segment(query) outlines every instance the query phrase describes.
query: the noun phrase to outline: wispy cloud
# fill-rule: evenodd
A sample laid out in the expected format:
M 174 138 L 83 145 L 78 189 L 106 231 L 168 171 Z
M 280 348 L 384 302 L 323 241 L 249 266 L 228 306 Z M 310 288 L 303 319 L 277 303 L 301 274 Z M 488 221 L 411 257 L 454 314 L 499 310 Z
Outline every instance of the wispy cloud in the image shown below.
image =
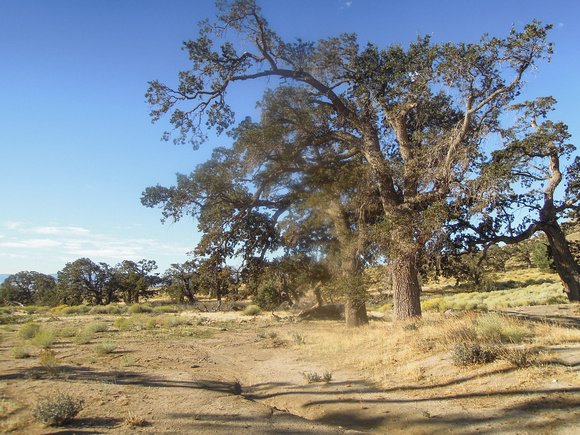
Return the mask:
M 157 259 L 169 254 L 177 256 L 191 250 L 191 246 L 179 246 L 150 238 L 121 238 L 115 235 L 96 233 L 86 228 L 75 226 L 34 226 L 16 222 L 1 222 L 0 227 L 0 258 L 9 259 L 22 259 L 20 270 L 28 270 L 32 268 L 43 268 L 39 264 L 58 264 L 57 269 L 53 266 L 47 266 L 43 269 L 51 267 L 51 273 L 63 267 L 66 263 L 82 257 L 87 257 L 97 262 L 105 262 L 113 265 L 123 260 Z M 4 273 L 9 272 L 5 270 L 0 272 Z

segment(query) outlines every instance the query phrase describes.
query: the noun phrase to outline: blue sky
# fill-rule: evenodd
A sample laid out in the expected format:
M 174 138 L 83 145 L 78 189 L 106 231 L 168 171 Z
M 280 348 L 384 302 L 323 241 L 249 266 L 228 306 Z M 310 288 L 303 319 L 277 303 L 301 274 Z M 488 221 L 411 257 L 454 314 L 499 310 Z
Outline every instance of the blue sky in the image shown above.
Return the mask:
M 197 38 L 197 22 L 216 14 L 211 1 L 91 0 L 0 0 L 0 273 L 13 273 L 27 269 L 52 274 L 81 256 L 113 265 L 123 260 L 155 259 L 161 272 L 172 263 L 185 261 L 199 239 L 195 223 L 189 218 L 175 224 L 160 224 L 160 212 L 142 207 L 139 196 L 148 185 L 173 185 L 176 172 L 187 173 L 206 159 L 212 146 L 229 144 L 227 136 L 215 138 L 199 151 L 161 141 L 162 132 L 169 127 L 166 119 L 151 125 L 144 96 L 148 81 L 157 79 L 168 84 L 175 83 L 178 71 L 187 68 L 187 54 L 181 50 L 181 41 Z M 553 60 L 528 78 L 526 99 L 552 94 L 559 101 L 557 117 L 569 124 L 573 139 L 580 136 L 580 87 L 578 83 L 580 64 L 580 2 L 573 0 L 536 1 L 374 0 L 264 0 L 259 2 L 271 26 L 286 39 L 314 40 L 344 32 L 357 32 L 361 46 L 369 40 L 383 47 L 391 43 L 407 44 L 419 34 L 433 34 L 434 41 L 477 41 L 484 32 L 504 37 L 514 23 L 518 29 L 535 18 L 555 25 L 550 37 L 556 44 Z M 239 87 L 231 93 L 238 117 L 252 114 L 260 93 Z

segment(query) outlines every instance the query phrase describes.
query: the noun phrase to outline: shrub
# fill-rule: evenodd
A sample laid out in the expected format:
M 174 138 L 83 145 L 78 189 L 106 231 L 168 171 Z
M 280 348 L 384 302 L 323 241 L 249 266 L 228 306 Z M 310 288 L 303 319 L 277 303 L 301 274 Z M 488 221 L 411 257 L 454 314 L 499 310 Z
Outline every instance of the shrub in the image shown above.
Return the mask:
M 106 332 L 108 329 L 108 324 L 104 322 L 93 322 L 95 323 L 91 323 L 85 327 L 86 330 L 90 330 L 94 333 L 102 332 Z
M 20 317 L 22 316 L 18 316 L 10 314 L 0 314 L 0 325 L 15 324 L 20 323 Z
M 259 306 L 255 305 L 249 305 L 243 310 L 243 314 L 245 315 L 252 316 L 256 316 L 260 314 L 261 312 L 261 310 Z
M 60 337 L 67 338 L 73 337 L 77 334 L 78 330 L 78 328 L 71 326 L 70 326 L 62 329 L 59 333 Z
M 28 323 L 23 324 L 19 330 L 17 335 L 21 338 L 25 339 L 29 339 L 33 337 L 38 333 L 40 329 L 40 325 L 36 323 L 30 322 L 26 322 Z
M 330 372 L 325 372 L 322 376 L 320 375 L 316 372 L 305 372 L 303 374 L 308 383 L 314 383 L 321 382 L 330 383 L 332 379 L 332 373 Z
M 57 373 L 60 365 L 60 360 L 56 356 L 55 351 L 48 349 L 44 351 L 40 354 L 39 364 L 44 367 L 47 372 L 53 375 Z
M 458 366 L 465 366 L 475 364 L 483 364 L 493 362 L 497 357 L 497 353 L 491 349 L 484 349 L 477 343 L 470 343 L 460 342 L 455 345 L 452 352 L 454 364 Z
M 79 331 L 78 331 L 76 335 L 75 334 L 74 342 L 77 344 L 86 344 L 90 342 L 90 341 L 94 339 L 94 332 L 89 329 L 85 328 Z
M 169 316 L 164 318 L 162 322 L 164 327 L 175 327 L 181 325 L 187 325 L 192 324 L 190 320 L 184 317 L 178 316 Z
M 60 426 L 69 422 L 82 410 L 83 404 L 83 400 L 74 398 L 73 396 L 67 395 L 61 393 L 53 397 L 49 397 L 38 403 L 33 412 L 33 417 L 50 426 Z
M 99 355 L 103 355 L 108 354 L 112 352 L 117 348 L 117 344 L 114 342 L 109 341 L 105 341 L 100 343 L 95 344 L 94 349 L 95 353 Z
M 507 347 L 500 350 L 498 357 L 501 359 L 509 362 L 518 368 L 524 368 L 529 366 L 533 364 L 537 351 L 533 349 L 527 348 L 523 348 Z
M 147 313 L 149 313 L 153 311 L 152 307 L 146 304 L 141 304 L 137 303 L 132 305 L 131 306 L 128 311 L 132 314 Z
M 55 343 L 56 339 L 56 332 L 52 330 L 39 330 L 30 341 L 32 345 L 43 348 L 47 348 L 51 346 Z
M 14 358 L 18 359 L 22 359 L 27 358 L 31 356 L 31 349 L 29 346 L 20 345 L 16 346 L 12 349 L 12 354 Z
M 124 311 L 119 307 L 118 306 L 111 304 L 105 306 L 101 305 L 96 305 L 91 308 L 89 313 L 93 315 L 98 314 L 120 314 Z

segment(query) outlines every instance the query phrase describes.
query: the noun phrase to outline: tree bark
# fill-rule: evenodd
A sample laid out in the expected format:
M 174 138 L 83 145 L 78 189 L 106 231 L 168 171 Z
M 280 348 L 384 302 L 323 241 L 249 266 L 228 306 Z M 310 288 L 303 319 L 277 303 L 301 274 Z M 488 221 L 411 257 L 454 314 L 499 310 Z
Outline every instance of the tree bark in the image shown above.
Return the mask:
M 347 298 L 345 305 L 345 322 L 347 327 L 356 327 L 368 324 L 369 322 L 367 314 L 366 305 L 364 301 L 357 300 L 357 298 L 350 295 Z
M 393 268 L 392 272 L 393 278 L 393 287 L 394 291 L 393 298 L 393 321 L 399 321 L 406 320 L 422 316 L 421 313 L 420 293 L 421 289 L 418 278 L 418 271 L 415 253 L 406 253 L 399 256 L 393 264 Z
M 555 220 L 547 224 L 542 228 L 548 239 L 552 252 L 557 272 L 561 279 L 569 301 L 574 302 L 580 301 L 580 267 L 576 261 L 570 250 L 565 236 L 559 225 Z

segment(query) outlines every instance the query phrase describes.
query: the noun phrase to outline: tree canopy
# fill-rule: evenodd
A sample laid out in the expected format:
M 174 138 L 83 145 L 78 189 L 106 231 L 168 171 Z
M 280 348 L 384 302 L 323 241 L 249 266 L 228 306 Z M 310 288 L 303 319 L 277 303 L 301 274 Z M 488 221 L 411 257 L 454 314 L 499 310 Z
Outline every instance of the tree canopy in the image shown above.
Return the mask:
M 398 320 L 421 316 L 419 272 L 422 258 L 446 236 L 444 227 L 472 197 L 466 196 L 464 187 L 480 176 L 489 158 L 483 146 L 489 135 L 507 131 L 502 117 L 523 91 L 525 75 L 551 56 L 553 47 L 546 37 L 551 26 L 534 21 L 520 30 L 512 29 L 506 37 L 483 36 L 478 43 L 435 43 L 430 36 L 420 36 L 406 48 L 396 43 L 384 48 L 371 43 L 360 48 L 355 34 L 343 34 L 316 42 L 284 41 L 270 27 L 254 0 L 217 1 L 219 12 L 216 23 L 202 22 L 198 39 L 183 43 L 192 65 L 179 73 L 177 87 L 153 80 L 146 94 L 154 122 L 168 114 L 173 128 L 164 138 L 200 147 L 208 128 L 234 135 L 234 147 L 216 150 L 212 159 L 198 167 L 190 177 L 179 176 L 177 186 L 169 188 L 158 186 L 145 190 L 142 200 L 146 206 L 163 205 L 165 217 L 180 218 L 185 211 L 199 218 L 200 227 L 213 251 L 255 258 L 278 246 L 281 217 L 295 217 L 301 233 L 339 239 L 344 263 L 362 263 L 369 252 L 382 256 L 393 276 L 394 317 Z M 226 94 L 231 86 L 265 78 L 279 84 L 264 94 L 260 104 L 260 121 L 245 120 L 234 129 L 235 116 Z M 326 225 L 323 218 L 307 232 L 316 200 L 326 202 Z M 235 38 L 246 40 L 245 51 L 236 50 Z

